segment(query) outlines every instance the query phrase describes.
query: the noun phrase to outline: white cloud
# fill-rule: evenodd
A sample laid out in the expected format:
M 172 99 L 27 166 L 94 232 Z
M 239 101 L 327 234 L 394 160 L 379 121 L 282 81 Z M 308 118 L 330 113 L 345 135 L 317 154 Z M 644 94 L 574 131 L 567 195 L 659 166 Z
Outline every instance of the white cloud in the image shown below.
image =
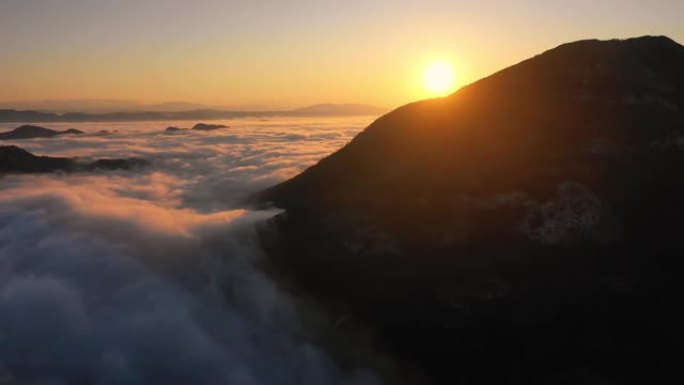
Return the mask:
M 27 176 L 16 175 L 0 178 L 0 377 L 12 383 L 185 384 L 314 384 L 373 383 L 373 375 L 342 372 L 320 348 L 307 341 L 295 304 L 254 264 L 263 257 L 256 238 L 256 226 L 278 211 L 251 211 L 236 207 L 243 196 L 296 173 L 343 144 L 350 136 L 349 126 L 300 127 L 247 125 L 222 131 L 176 135 L 161 135 L 164 125 L 151 129 L 146 122 L 143 127 L 118 125 L 119 135 L 15 142 L 35 154 L 100 158 L 137 156 L 154 161 L 151 171 Z
M 263 121 L 257 119 L 219 122 L 231 127 L 214 131 L 198 132 L 192 131 L 170 134 L 163 133 L 167 126 L 190 127 L 195 122 L 93 123 L 71 123 L 49 124 L 50 128 L 58 129 L 77 128 L 89 134 L 79 136 L 28 140 L 6 141 L 2 144 L 14 144 L 38 155 L 65 156 L 80 156 L 84 161 L 100 158 L 138 157 L 153 161 L 152 172 L 157 172 L 179 180 L 180 198 L 185 206 L 204 211 L 233 208 L 237 207 L 245 196 L 293 176 L 322 158 L 340 148 L 369 123 L 370 118 L 329 118 L 323 121 L 313 122 L 302 119 L 286 118 Z M 101 129 L 113 132 L 108 135 L 97 134 Z M 1 124 L 6 129 L 11 129 L 15 125 Z M 128 178 L 129 173 L 118 173 Z

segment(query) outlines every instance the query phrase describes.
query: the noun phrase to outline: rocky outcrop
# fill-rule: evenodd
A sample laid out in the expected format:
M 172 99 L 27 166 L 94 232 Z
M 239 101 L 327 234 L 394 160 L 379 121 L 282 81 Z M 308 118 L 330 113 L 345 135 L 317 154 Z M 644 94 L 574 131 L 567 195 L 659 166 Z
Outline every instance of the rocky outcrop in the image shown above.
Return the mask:
M 401 361 L 422 367 L 433 383 L 558 383 L 571 372 L 607 383 L 654 383 L 678 372 L 674 357 L 681 348 L 678 304 L 684 291 L 680 221 L 684 211 L 684 145 L 684 47 L 665 37 L 646 37 L 626 40 L 584 41 L 563 45 L 469 85 L 449 97 L 408 104 L 378 119 L 343 148 L 292 179 L 263 192 L 257 199 L 287 210 L 275 220 L 280 232 L 263 234 L 274 260 L 302 289 L 335 309 L 345 309 L 376 329 L 377 343 Z

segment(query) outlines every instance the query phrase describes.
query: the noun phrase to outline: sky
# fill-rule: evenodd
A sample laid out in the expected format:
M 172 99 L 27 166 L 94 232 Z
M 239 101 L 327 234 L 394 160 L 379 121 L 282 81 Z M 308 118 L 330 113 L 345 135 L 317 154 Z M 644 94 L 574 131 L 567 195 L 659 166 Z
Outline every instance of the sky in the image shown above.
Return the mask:
M 308 0 L 145 0 L 1 0 L 0 5 L 0 107 L 19 101 L 46 100 L 124 100 L 150 104 L 177 101 L 236 108 L 272 108 L 295 107 L 318 103 L 365 103 L 389 108 L 431 96 L 421 83 L 421 71 L 435 61 L 448 62 L 455 72 L 456 88 L 561 44 L 587 38 L 624 38 L 649 34 L 667 36 L 684 43 L 684 0 L 595 0 L 553 1 L 513 0 L 509 1 L 375 0 L 318 1 Z

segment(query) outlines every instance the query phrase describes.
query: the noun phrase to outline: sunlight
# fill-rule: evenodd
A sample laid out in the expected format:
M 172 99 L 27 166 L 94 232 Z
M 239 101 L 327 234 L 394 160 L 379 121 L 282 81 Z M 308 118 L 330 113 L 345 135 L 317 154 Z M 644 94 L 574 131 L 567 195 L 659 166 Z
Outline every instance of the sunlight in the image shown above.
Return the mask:
M 430 94 L 436 96 L 443 96 L 453 91 L 455 86 L 455 75 L 452 66 L 445 62 L 434 62 L 425 69 L 423 75 L 423 85 Z

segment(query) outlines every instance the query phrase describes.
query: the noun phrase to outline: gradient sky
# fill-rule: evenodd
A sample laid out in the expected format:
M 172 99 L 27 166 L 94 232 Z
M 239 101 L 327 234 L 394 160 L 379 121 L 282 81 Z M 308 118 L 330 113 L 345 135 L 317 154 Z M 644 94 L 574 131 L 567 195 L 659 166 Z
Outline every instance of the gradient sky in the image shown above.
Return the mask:
M 318 1 L 306 0 L 0 0 L 0 105 L 19 100 L 58 99 L 122 99 L 153 103 L 181 100 L 230 107 L 289 107 L 324 102 L 357 102 L 392 107 L 428 96 L 421 86 L 421 71 L 434 59 L 452 62 L 460 86 L 565 42 L 588 38 L 622 38 L 648 34 L 667 35 L 681 43 L 684 39 L 684 0 L 596 0 L 552 1 L 513 0 L 509 1 L 353 0 Z

